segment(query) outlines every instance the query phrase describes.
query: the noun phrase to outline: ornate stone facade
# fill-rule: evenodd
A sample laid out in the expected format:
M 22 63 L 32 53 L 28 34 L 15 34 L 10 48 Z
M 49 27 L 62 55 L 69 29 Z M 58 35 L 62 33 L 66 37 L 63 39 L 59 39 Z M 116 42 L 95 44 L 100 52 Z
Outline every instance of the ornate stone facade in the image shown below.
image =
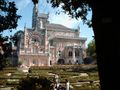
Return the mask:
M 85 52 L 85 44 L 86 38 L 80 37 L 79 33 L 80 29 L 71 29 L 59 24 L 55 24 L 49 23 L 48 18 L 48 14 L 39 13 L 38 10 L 37 3 L 35 3 L 34 6 L 33 10 L 32 23 L 32 28 L 24 28 L 24 34 L 21 38 L 18 51 L 18 57 L 20 62 L 22 62 L 22 65 L 29 66 L 42 66 L 47 65 L 47 66 L 51 65 L 60 64 L 79 64 L 83 63 L 83 58 L 86 57 Z

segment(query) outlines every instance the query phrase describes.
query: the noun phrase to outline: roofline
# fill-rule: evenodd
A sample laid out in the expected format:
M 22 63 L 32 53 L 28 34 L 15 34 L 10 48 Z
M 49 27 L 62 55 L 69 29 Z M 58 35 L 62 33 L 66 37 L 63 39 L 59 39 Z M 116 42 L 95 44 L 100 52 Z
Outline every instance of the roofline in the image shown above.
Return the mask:
M 61 24 L 59 24 L 49 23 L 48 25 L 47 23 L 47 27 L 49 25 L 60 25 L 66 28 L 64 29 L 57 29 L 58 32 L 59 31 L 65 31 L 76 32 L 74 31 L 78 29 L 76 29 L 70 28 L 65 26 Z M 48 30 L 47 28 L 48 31 L 56 31 L 56 29 L 52 28 L 54 29 L 49 30 L 51 29 Z
M 66 32 L 76 32 L 73 30 L 67 30 L 69 29 L 65 30 L 67 29 L 61 30 L 63 29 L 56 29 L 58 30 L 54 29 L 49 30 L 51 29 L 48 30 L 47 28 L 47 31 L 55 31 L 64 32 L 68 31 Z
M 86 41 L 87 39 L 88 38 L 80 37 L 79 38 L 73 37 L 74 38 L 68 37 L 55 37 L 50 40 L 55 39 L 68 39 L 75 40 L 79 40 Z

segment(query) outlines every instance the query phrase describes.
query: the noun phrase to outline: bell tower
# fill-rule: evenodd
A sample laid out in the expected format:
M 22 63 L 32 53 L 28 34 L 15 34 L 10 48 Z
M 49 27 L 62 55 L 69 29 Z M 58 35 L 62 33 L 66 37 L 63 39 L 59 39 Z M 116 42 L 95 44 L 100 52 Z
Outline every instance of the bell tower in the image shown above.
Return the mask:
M 33 9 L 32 22 L 32 28 L 35 29 L 37 28 L 37 20 L 39 11 L 38 10 L 38 1 L 40 0 L 32 0 L 32 1 L 34 5 Z

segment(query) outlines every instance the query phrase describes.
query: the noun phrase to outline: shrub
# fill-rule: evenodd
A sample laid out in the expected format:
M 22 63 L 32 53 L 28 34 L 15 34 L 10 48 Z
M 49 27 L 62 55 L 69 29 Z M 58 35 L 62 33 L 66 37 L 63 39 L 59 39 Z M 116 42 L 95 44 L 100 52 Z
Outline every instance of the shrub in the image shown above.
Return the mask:
M 51 90 L 52 86 L 51 88 L 51 84 L 52 82 L 45 77 L 41 77 L 37 78 L 35 77 L 31 77 L 27 76 L 27 77 L 21 80 L 18 87 L 17 86 L 17 90 Z

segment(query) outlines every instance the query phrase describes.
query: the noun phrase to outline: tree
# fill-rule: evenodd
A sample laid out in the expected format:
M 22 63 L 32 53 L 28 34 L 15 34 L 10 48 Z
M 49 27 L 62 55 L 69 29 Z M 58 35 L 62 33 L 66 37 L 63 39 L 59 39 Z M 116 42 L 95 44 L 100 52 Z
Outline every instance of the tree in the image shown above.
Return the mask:
M 87 56 L 88 57 L 84 58 L 84 64 L 96 64 L 97 60 L 96 62 L 96 51 L 95 40 L 94 39 L 88 44 L 87 51 Z
M 11 29 L 15 29 L 17 27 L 17 23 L 18 19 L 22 16 L 18 15 L 17 14 L 17 9 L 14 2 L 10 2 L 7 0 L 0 0 L 0 33 L 6 30 L 10 30 L 11 32 Z M 1 54 L 0 52 L 0 57 L 2 57 L 2 58 L 0 61 L 1 63 L 0 66 L 2 70 L 2 65 L 3 59 L 8 58 L 11 54 L 12 48 L 12 44 L 9 40 L 9 37 L 8 36 L 4 37 L 3 38 L 2 34 L 0 34 L 0 46 L 2 47 L 4 54 Z
M 0 32 L 5 31 L 3 30 L 13 29 L 14 27 L 14 30 L 17 26 L 17 23 L 18 19 L 22 16 L 18 15 L 17 14 L 17 9 L 15 5 L 15 2 L 11 2 L 4 0 L 0 0 L 0 9 L 1 13 L 0 14 Z
M 0 46 L 2 49 L 3 53 L 0 52 L 0 58 L 1 56 L 0 61 L 0 71 L 3 67 L 8 66 L 10 65 L 10 60 L 12 48 L 12 43 L 10 42 L 8 42 L 8 36 L 2 37 L 4 36 L 0 35 Z
M 115 21 L 118 20 L 119 14 L 116 12 L 118 12 L 118 8 L 119 4 L 117 1 L 109 0 L 73 0 L 46 0 L 51 2 L 53 7 L 59 7 L 61 3 L 61 5 L 62 7 L 65 12 L 73 17 L 78 18 L 80 17 L 85 23 L 87 20 L 86 16 L 88 11 L 91 9 L 92 11 L 92 19 L 90 25 L 92 25 L 95 37 L 96 50 L 97 56 L 97 62 L 100 79 L 101 90 L 107 90 L 105 89 L 111 90 L 111 88 L 117 88 L 119 85 L 117 87 L 117 82 L 114 86 L 112 82 L 115 82 L 116 79 L 117 81 L 116 74 L 117 76 L 116 72 L 112 70 L 119 68 L 117 67 L 118 62 L 120 46 L 120 42 L 118 38 L 120 38 L 120 36 L 118 30 L 115 29 L 119 28 L 119 26 L 118 22 Z M 117 15 L 113 17 L 113 14 Z M 111 75 L 111 73 L 114 73 L 114 75 Z M 104 32 L 106 31 L 107 33 Z M 112 10 L 111 8 L 112 6 Z M 113 28 L 114 25 L 114 29 Z M 114 64 L 114 68 L 113 66 Z M 116 6 L 113 6 L 114 5 Z M 114 24 L 113 23 L 114 21 Z M 108 30 L 110 31 L 107 31 Z M 114 61 L 115 60 L 117 61 Z M 114 76 L 116 77 L 113 77 Z
M 96 51 L 95 40 L 92 40 L 88 45 L 87 52 L 88 56 L 90 56 L 94 59 L 96 59 Z
M 20 30 L 18 31 L 11 37 L 11 41 L 13 42 L 14 46 L 17 46 L 19 41 L 21 37 L 24 33 L 24 32 Z

